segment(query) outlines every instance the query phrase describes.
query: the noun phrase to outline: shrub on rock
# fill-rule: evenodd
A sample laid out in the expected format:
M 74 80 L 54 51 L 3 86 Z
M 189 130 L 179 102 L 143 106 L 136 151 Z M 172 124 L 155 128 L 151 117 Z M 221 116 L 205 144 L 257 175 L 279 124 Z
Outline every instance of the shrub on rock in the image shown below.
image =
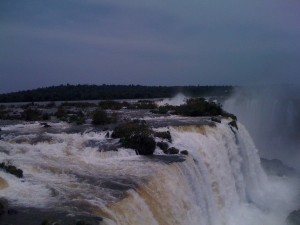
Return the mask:
M 102 125 L 110 123 L 110 120 L 107 114 L 104 110 L 98 109 L 93 113 L 92 122 L 95 125 Z
M 156 144 L 153 137 L 153 132 L 145 122 L 146 121 L 135 120 L 122 124 L 121 124 L 115 128 L 112 134 L 112 138 L 120 138 L 120 141 L 123 147 L 135 149 L 137 154 L 144 155 L 149 155 L 153 154 L 154 150 L 155 150 Z
M 102 109 L 120 110 L 124 105 L 125 107 L 125 103 L 123 103 L 116 101 L 110 100 L 107 100 L 99 102 L 98 106 Z
M 174 106 L 164 105 L 166 106 L 160 106 L 156 109 L 152 109 L 151 112 L 155 114 L 167 114 L 170 110 L 174 110 Z
M 92 124 L 95 125 L 103 125 L 107 124 L 114 123 L 117 121 L 117 115 L 113 113 L 114 114 L 108 115 L 106 111 L 101 109 L 98 109 L 93 112 L 92 120 Z
M 237 128 L 236 129 L 238 130 L 237 122 L 234 120 L 228 123 L 231 127 Z
M 24 110 L 22 114 L 22 117 L 27 121 L 32 121 L 41 120 L 42 118 L 42 112 L 36 109 L 34 109 L 28 108 Z
M 156 132 L 155 131 L 154 136 L 159 138 L 169 140 L 167 141 L 172 142 L 172 138 L 170 132 L 168 131 L 164 131 L 166 132 Z
M 207 101 L 203 98 L 192 98 L 187 100 L 186 104 L 179 106 L 178 105 L 175 109 L 175 114 L 186 116 L 193 116 L 191 117 L 200 116 L 214 116 L 221 115 L 223 112 L 221 105 L 217 104 L 214 102 L 209 102 Z
M 67 120 L 67 116 L 68 116 L 67 112 L 64 107 L 62 107 L 62 106 L 58 108 L 54 115 L 55 116 L 59 119 L 63 121 L 66 121 Z

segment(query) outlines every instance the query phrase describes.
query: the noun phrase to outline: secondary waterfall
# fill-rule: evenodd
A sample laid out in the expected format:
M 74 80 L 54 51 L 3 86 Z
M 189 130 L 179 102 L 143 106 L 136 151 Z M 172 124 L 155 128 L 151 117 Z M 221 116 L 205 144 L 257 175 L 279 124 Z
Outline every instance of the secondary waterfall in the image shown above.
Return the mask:
M 105 132 L 89 131 L 83 133 L 49 132 L 41 132 L 38 124 L 27 124 L 2 127 L 3 134 L 0 143 L 0 158 L 5 161 L 9 161 L 24 171 L 24 179 L 19 179 L 0 170 L 0 197 L 4 197 L 14 204 L 26 207 L 37 207 L 75 212 L 83 212 L 105 218 L 100 224 L 139 225 L 250 225 L 256 224 L 265 225 L 281 225 L 285 223 L 285 219 L 289 212 L 297 206 L 297 191 L 294 187 L 294 181 L 287 178 L 267 177 L 261 167 L 256 147 L 244 126 L 238 122 L 238 130 L 229 126 L 227 120 L 223 119 L 222 122 L 214 125 L 178 125 L 155 128 L 159 130 L 169 130 L 173 140 L 171 145 L 181 150 L 189 150 L 189 156 L 177 156 L 165 155 L 157 148 L 153 157 L 137 156 L 133 150 L 117 147 L 117 140 L 105 138 Z M 114 145 L 119 151 L 104 151 Z M 59 129 L 66 124 L 52 124 Z

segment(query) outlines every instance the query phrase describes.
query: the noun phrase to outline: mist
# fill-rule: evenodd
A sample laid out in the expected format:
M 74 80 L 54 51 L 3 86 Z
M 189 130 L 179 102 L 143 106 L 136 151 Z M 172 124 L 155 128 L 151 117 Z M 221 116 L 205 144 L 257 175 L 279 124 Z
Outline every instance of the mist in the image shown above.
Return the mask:
M 224 103 L 224 109 L 237 115 L 239 121 L 245 125 L 249 131 L 259 151 L 260 156 L 269 159 L 278 159 L 300 171 L 299 159 L 300 155 L 300 93 L 300 89 L 295 86 L 277 86 L 273 87 L 266 87 L 252 88 L 248 87 L 240 88 L 236 88 L 233 96 Z

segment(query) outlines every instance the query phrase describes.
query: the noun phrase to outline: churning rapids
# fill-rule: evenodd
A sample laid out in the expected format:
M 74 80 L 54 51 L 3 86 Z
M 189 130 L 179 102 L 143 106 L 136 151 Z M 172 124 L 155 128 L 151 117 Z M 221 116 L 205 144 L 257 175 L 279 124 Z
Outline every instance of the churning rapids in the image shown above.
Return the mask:
M 0 170 L 0 196 L 5 198 L 16 207 L 42 212 L 65 212 L 69 214 L 91 215 L 100 219 L 98 224 L 142 225 L 283 225 L 289 212 L 299 207 L 297 182 L 295 178 L 267 176 L 262 168 L 256 147 L 244 126 L 238 122 L 238 130 L 230 127 L 226 119 L 214 124 L 209 119 L 201 118 L 190 119 L 172 116 L 170 120 L 164 117 L 144 119 L 157 130 L 169 130 L 173 140 L 172 145 L 181 150 L 189 150 L 189 155 L 165 155 L 157 148 L 153 156 L 137 156 L 133 150 L 122 148 L 117 144 L 118 140 L 105 137 L 106 132 L 86 128 L 84 132 L 77 132 L 64 123 L 53 123 L 49 129 L 42 128 L 38 123 L 29 123 L 1 126 L 0 157 L 2 161 L 10 162 L 24 171 L 24 178 L 20 179 Z M 30 225 L 41 224 L 32 217 L 30 222 L 24 219 L 22 225 Z M 176 120 L 182 123 L 172 123 Z

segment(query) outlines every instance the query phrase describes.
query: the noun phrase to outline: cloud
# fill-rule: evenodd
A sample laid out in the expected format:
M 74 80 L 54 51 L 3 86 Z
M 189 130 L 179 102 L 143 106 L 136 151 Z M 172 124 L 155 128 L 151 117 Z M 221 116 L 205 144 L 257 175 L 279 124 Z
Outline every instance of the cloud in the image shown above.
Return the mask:
M 79 82 L 86 79 L 90 82 L 105 82 L 116 83 L 120 81 L 131 83 L 151 84 L 160 82 L 166 84 L 193 84 L 197 83 L 210 84 L 245 84 L 254 82 L 280 82 L 285 79 L 289 82 L 299 82 L 295 75 L 299 67 L 296 61 L 300 54 L 299 1 L 267 0 L 257 1 L 235 0 L 222 1 L 220 0 L 204 1 L 189 0 L 185 1 L 173 0 L 158 1 L 134 0 L 129 1 L 113 0 L 58 0 L 46 1 L 32 0 L 17 3 L 9 0 L 2 0 L 0 4 L 0 48 L 0 76 L 10 77 L 27 76 L 29 81 L 36 74 L 44 74 L 45 83 L 53 84 L 53 79 L 45 78 L 58 72 L 60 81 Z M 110 74 L 111 80 L 103 76 L 85 75 L 88 74 Z M 154 81 L 149 78 L 150 74 L 155 74 Z M 2 82 L 0 89 L 6 88 Z M 13 67 L 18 61 L 18 68 Z

